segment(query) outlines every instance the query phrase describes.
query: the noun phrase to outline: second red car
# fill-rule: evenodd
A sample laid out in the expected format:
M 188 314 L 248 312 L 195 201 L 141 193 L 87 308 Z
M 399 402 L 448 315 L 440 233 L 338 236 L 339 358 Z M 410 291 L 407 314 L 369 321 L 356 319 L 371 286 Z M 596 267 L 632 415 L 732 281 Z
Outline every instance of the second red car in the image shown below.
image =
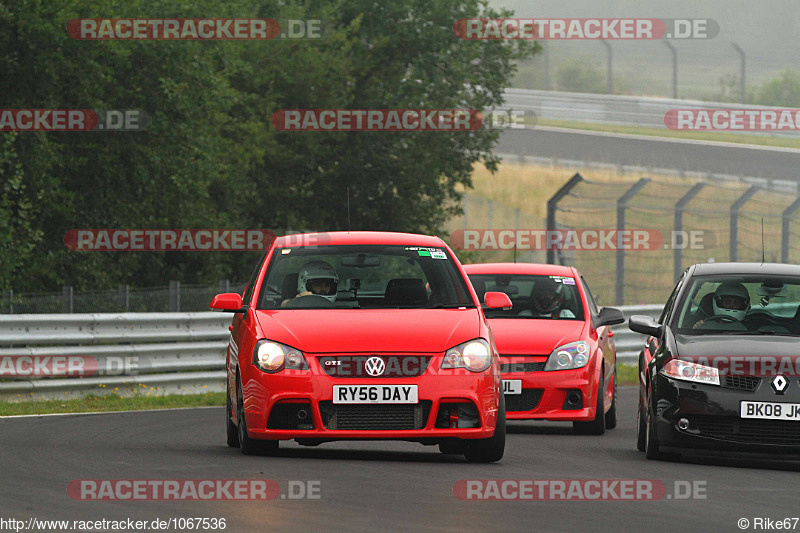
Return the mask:
M 624 316 L 618 309 L 598 306 L 581 274 L 573 267 L 555 265 L 498 263 L 468 265 L 464 267 L 480 300 L 485 293 L 498 292 L 506 293 L 514 305 L 510 308 L 485 310 L 500 355 L 507 419 L 541 419 L 555 421 L 572 421 L 575 433 L 598 434 L 616 426 L 616 351 L 609 325 L 624 323 Z

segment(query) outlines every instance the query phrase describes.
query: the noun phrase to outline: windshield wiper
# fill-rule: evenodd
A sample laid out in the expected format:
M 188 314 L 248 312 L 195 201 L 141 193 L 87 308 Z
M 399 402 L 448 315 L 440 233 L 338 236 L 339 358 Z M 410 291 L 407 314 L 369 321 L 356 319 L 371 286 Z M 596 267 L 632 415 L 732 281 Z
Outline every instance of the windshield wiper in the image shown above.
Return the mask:
M 440 303 L 425 307 L 427 308 L 434 308 L 438 309 L 442 308 L 446 309 L 469 308 L 474 308 L 474 305 L 468 304 L 460 304 L 454 303 L 444 304 Z

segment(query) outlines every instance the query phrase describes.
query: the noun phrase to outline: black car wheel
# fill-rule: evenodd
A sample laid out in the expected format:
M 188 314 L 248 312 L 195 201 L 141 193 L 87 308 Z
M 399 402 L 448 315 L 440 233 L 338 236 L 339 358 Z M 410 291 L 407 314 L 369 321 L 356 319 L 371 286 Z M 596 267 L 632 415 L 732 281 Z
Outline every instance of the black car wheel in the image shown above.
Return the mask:
M 609 410 L 605 415 L 605 429 L 613 429 L 616 427 L 617 423 L 616 402 L 617 398 L 617 381 L 616 362 L 613 373 L 614 385 L 611 406 Z
M 240 445 L 239 440 L 238 429 L 232 419 L 232 405 L 230 399 L 230 395 L 229 384 L 226 384 L 226 422 L 227 444 L 230 447 L 238 448 Z
M 498 461 L 503 457 L 505 445 L 506 433 L 506 415 L 504 395 L 501 388 L 496 429 L 493 437 L 486 439 L 473 440 L 468 443 L 465 455 L 468 462 L 481 463 L 489 463 Z
M 573 422 L 573 429 L 576 434 L 585 435 L 602 435 L 605 431 L 604 396 L 604 370 L 601 369 L 597 392 L 596 411 L 596 416 L 591 422 L 583 422 L 577 421 Z
M 267 455 L 273 453 L 279 449 L 279 441 L 273 440 L 252 439 L 248 435 L 244 410 L 244 406 L 241 382 L 237 378 L 237 407 L 238 429 L 238 436 L 241 452 L 246 455 Z
M 646 418 L 643 411 L 643 403 L 640 391 L 639 398 L 639 403 L 637 413 L 637 449 L 642 452 L 646 450 L 645 443 L 647 435 L 647 431 L 645 423 L 646 422 Z
M 660 452 L 655 429 L 655 415 L 651 405 L 648 409 L 648 413 L 646 427 L 645 448 L 646 458 L 655 460 L 664 458 Z

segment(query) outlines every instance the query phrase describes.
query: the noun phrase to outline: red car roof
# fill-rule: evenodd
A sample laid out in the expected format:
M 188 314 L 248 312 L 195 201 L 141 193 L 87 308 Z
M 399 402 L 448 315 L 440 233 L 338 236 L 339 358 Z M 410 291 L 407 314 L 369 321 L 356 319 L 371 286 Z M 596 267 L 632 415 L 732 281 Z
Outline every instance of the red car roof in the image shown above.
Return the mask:
M 463 265 L 465 271 L 469 274 L 517 274 L 540 275 L 553 275 L 573 277 L 575 274 L 573 267 L 560 265 L 529 263 L 484 263 L 478 264 Z
M 358 231 L 350 232 L 330 232 L 290 235 L 276 238 L 276 247 L 312 245 L 367 245 L 371 244 L 384 245 L 401 245 L 435 247 L 441 248 L 446 245 L 439 237 L 406 233 Z

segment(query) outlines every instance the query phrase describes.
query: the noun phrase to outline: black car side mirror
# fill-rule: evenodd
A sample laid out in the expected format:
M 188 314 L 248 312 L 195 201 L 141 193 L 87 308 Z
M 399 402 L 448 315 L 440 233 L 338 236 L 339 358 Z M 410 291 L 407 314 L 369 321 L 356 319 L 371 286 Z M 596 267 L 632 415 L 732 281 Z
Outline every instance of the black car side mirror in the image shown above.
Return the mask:
M 602 307 L 597 316 L 593 320 L 593 324 L 595 328 L 610 325 L 621 324 L 625 322 L 625 318 L 623 314 L 619 309 L 611 307 Z
M 638 315 L 633 315 L 629 320 L 628 326 L 632 331 L 650 336 L 660 337 L 664 328 L 659 324 L 650 316 Z

